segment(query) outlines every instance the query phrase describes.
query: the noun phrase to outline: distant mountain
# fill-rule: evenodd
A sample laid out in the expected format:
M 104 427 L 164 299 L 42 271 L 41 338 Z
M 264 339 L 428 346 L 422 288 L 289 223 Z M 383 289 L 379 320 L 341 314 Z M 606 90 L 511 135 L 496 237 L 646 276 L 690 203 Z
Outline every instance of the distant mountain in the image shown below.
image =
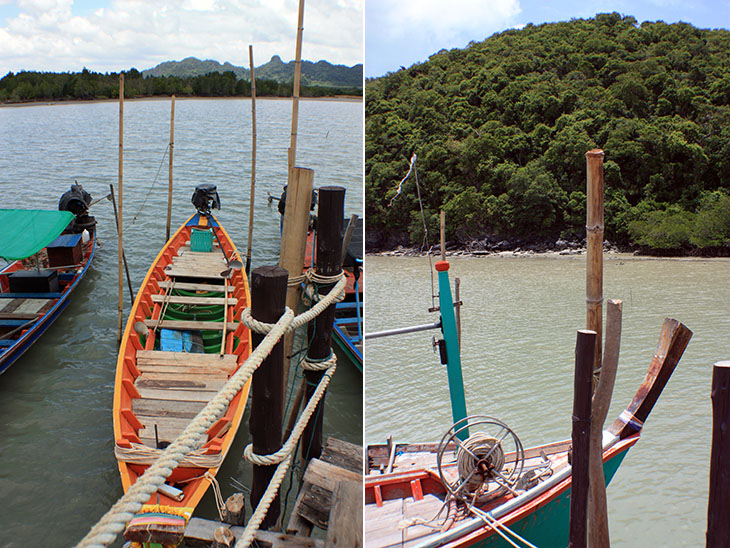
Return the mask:
M 359 64 L 349 67 L 342 65 L 335 65 L 322 60 L 315 63 L 308 61 L 302 61 L 302 72 L 301 81 L 303 85 L 334 87 L 348 87 L 362 89 L 363 83 L 363 65 Z M 214 60 L 200 60 L 193 57 L 189 57 L 180 61 L 170 61 L 164 62 L 151 69 L 142 71 L 143 76 L 164 76 L 193 77 L 215 72 L 223 73 L 229 71 L 234 72 L 238 79 L 250 80 L 250 71 L 246 68 L 233 65 L 228 62 L 222 64 Z M 295 62 L 284 63 L 279 56 L 275 54 L 269 62 L 256 68 L 256 78 L 274 80 L 281 83 L 293 81 L 294 76 Z

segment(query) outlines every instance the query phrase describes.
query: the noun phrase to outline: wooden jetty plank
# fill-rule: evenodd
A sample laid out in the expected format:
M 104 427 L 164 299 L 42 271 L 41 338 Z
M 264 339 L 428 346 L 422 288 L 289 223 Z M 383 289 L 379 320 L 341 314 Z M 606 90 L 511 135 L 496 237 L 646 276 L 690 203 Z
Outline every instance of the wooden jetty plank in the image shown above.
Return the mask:
M 328 525 L 332 495 L 339 481 L 349 481 L 362 482 L 362 475 L 336 466 L 318 459 L 312 459 L 306 469 L 302 487 L 298 496 L 287 527 L 287 532 L 296 532 L 302 534 L 309 534 L 313 525 L 326 529 Z
M 132 410 L 139 418 L 144 417 L 167 417 L 193 419 L 198 413 L 206 404 L 202 402 L 193 402 L 185 400 L 140 399 L 134 399 L 132 402 Z
M 322 539 L 307 537 L 297 537 L 276 532 L 258 530 L 254 536 L 260 548 L 324 548 L 325 544 Z M 221 526 L 220 522 L 208 520 L 192 516 L 187 526 L 184 541 L 186 546 L 195 547 L 211 547 L 213 540 L 213 536 L 216 529 Z M 229 527 L 238 541 L 242 536 L 244 527 L 233 526 Z
M 225 322 L 189 321 L 162 320 L 158 327 L 162 328 L 182 330 L 203 330 L 222 331 Z M 144 322 L 147 327 L 154 328 L 158 323 L 158 319 L 146 319 Z M 238 322 L 227 322 L 227 329 L 234 331 L 238 326 Z
M 362 474 L 364 469 L 364 461 L 362 447 L 330 436 L 326 441 L 320 460 L 360 474 Z
M 222 356 L 218 354 L 192 353 L 167 351 L 147 350 L 141 350 L 137 352 L 137 364 L 178 365 L 203 366 L 217 366 L 221 365 L 229 367 L 235 367 L 237 363 L 237 355 L 233 354 L 226 354 Z
M 173 288 L 178 289 L 192 291 L 209 291 L 224 292 L 225 288 L 223 284 L 219 285 L 218 284 L 183 282 L 176 282 Z M 167 280 L 159 281 L 159 285 L 162 289 L 166 289 L 172 285 L 172 282 Z M 236 288 L 230 284 L 227 288 L 228 292 L 231 292 Z
M 324 548 L 359 548 L 363 546 L 363 482 L 339 481 L 332 496 L 331 507 L 332 509 L 329 518 L 328 531 Z
M 202 305 L 226 305 L 233 306 L 237 303 L 237 299 L 232 297 L 225 299 L 222 297 L 207 297 L 185 296 L 179 296 L 175 295 L 169 296 L 160 294 L 156 295 L 152 295 L 152 302 L 167 302 L 177 304 Z

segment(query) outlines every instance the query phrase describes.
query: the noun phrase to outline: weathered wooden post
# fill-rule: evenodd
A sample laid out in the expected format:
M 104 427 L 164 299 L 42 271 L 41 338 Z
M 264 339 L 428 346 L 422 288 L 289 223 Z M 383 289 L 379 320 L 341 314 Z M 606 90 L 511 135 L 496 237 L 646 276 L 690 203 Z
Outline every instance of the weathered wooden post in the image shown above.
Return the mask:
M 128 266 L 125 254 L 122 248 L 122 253 L 121 253 L 127 281 L 130 294 L 131 304 L 134 305 L 134 294 L 131 283 Z M 114 189 L 113 184 L 110 183 L 110 198 L 112 202 L 115 218 L 115 225 L 118 231 L 120 230 L 116 203 L 114 193 Z
M 171 115 L 170 130 L 169 153 L 168 187 L 168 203 L 167 212 L 166 235 L 166 241 L 170 240 L 171 217 L 173 185 L 173 163 L 174 141 L 175 102 L 175 96 L 174 93 L 171 97 Z
M 122 335 L 123 301 L 123 275 L 122 271 L 123 257 L 123 117 L 124 95 L 124 73 L 120 71 L 119 78 L 119 139 L 118 162 L 118 183 L 119 191 L 118 214 L 118 315 L 118 331 L 117 344 L 121 342 Z
M 281 447 L 283 410 L 283 344 L 280 340 L 253 375 L 251 389 L 252 397 L 249 424 L 254 454 L 265 455 L 276 453 Z M 288 274 L 286 270 L 277 266 L 264 266 L 253 270 L 251 279 L 252 317 L 257 320 L 268 323 L 275 323 L 284 312 Z M 251 495 L 251 505 L 255 508 L 263 495 L 275 471 L 276 465 L 262 466 L 254 465 Z M 280 502 L 278 492 L 261 526 L 264 530 L 275 525 L 280 514 Z M 253 332 L 252 337 L 253 347 L 258 346 L 264 338 L 263 334 Z
M 622 301 L 612 299 L 607 302 L 606 325 L 606 333 L 600 379 L 593 398 L 591 418 L 590 453 L 589 534 L 589 545 L 593 548 L 609 548 L 610 542 L 608 523 L 605 478 L 603 470 L 603 427 L 610 405 L 618 364 L 622 323 Z
M 320 276 L 335 276 L 341 272 L 342 223 L 343 222 L 345 189 L 341 187 L 330 186 L 320 188 L 319 193 L 318 224 L 316 247 L 316 274 Z M 318 316 L 308 329 L 308 338 L 311 342 L 307 354 L 307 359 L 312 361 L 323 360 L 329 357 L 332 351 L 331 346 L 332 325 L 335 317 L 335 304 L 333 303 Z M 322 425 L 324 410 L 325 395 L 323 395 L 302 436 L 302 455 L 305 463 L 321 454 L 322 448 Z M 325 371 L 305 370 L 306 390 L 306 402 L 310 399 Z M 327 294 L 335 283 L 319 284 L 319 294 Z
M 577 334 L 575 369 L 572 438 L 572 482 L 570 504 L 569 548 L 585 548 L 587 544 L 587 509 L 589 485 L 589 461 L 590 439 L 593 360 L 597 335 L 594 331 L 586 330 L 579 330 Z
M 603 166 L 604 151 L 598 149 L 586 151 L 587 169 L 587 210 L 586 214 L 587 248 L 586 295 L 587 317 L 586 329 L 597 332 L 596 343 L 594 353 L 594 373 L 597 377 L 602 361 L 601 355 L 603 300 L 603 247 L 604 225 L 604 189 Z
M 715 363 L 713 369 L 711 397 L 712 401 L 713 419 L 709 481 L 708 522 L 706 537 L 706 548 L 730 547 L 730 521 L 728 517 L 730 510 L 730 360 Z

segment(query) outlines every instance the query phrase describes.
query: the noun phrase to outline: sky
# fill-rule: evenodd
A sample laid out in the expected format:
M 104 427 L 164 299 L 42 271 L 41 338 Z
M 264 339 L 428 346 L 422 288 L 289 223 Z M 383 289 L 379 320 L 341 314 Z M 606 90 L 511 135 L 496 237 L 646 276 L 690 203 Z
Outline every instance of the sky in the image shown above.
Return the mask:
M 667 23 L 682 21 L 700 28 L 730 28 L 730 0 L 488 0 L 365 0 L 365 77 L 376 77 L 425 60 L 440 49 L 465 48 L 470 41 L 481 41 L 496 33 L 512 28 L 523 28 L 527 23 L 539 24 L 548 22 L 567 21 L 573 18 L 589 18 L 598 13 L 614 12 L 634 16 L 638 22 L 662 20 Z
M 135 68 L 141 71 L 168 60 L 181 60 L 190 56 L 249 67 L 249 45 L 253 45 L 255 65 L 265 64 L 274 55 L 279 55 L 285 63 L 295 58 L 298 0 L 0 0 L 0 78 L 9 72 L 30 71 L 75 72 L 86 68 L 95 72 L 114 72 Z M 305 5 L 302 59 L 315 62 L 321 60 L 351 66 L 363 61 L 363 0 L 306 0 Z

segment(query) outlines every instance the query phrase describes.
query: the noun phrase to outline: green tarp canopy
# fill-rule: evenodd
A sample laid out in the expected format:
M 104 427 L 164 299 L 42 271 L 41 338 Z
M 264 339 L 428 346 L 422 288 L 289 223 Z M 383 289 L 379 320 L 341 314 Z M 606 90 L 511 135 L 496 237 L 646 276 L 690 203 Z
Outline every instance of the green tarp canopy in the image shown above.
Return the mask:
M 44 248 L 59 236 L 74 218 L 73 213 L 66 211 L 0 209 L 0 257 L 8 261 L 23 259 L 33 255 Z

